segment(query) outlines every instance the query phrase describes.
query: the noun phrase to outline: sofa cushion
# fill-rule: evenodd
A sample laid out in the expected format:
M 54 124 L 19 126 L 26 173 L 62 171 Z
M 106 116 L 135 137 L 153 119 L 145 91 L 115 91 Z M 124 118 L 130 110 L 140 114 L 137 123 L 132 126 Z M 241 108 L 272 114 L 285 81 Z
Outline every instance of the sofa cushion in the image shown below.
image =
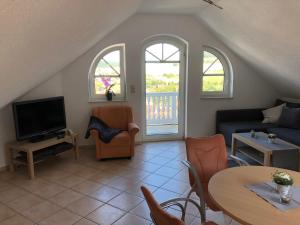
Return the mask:
M 242 121 L 238 122 L 226 122 L 220 123 L 219 128 L 220 132 L 224 135 L 225 139 L 226 145 L 231 146 L 231 143 L 232 133 L 237 133 L 248 132 L 252 130 L 259 131 L 267 132 L 267 129 L 272 127 L 276 127 L 276 125 L 275 124 L 267 123 L 263 123 L 260 121 Z
M 295 129 L 300 129 L 300 108 L 294 108 L 284 107 L 282 111 L 281 115 L 279 119 L 278 124 L 281 127 L 283 127 Z
M 281 127 L 277 128 L 269 128 L 267 129 L 269 133 L 273 133 L 277 135 L 278 137 L 279 138 L 296 145 L 299 145 L 300 147 L 300 130 L 296 129 L 284 128 Z
M 285 102 L 284 104 L 274 107 L 264 110 L 262 112 L 264 116 L 263 124 L 264 123 L 277 123 L 279 119 L 282 112 L 283 107 L 286 105 Z

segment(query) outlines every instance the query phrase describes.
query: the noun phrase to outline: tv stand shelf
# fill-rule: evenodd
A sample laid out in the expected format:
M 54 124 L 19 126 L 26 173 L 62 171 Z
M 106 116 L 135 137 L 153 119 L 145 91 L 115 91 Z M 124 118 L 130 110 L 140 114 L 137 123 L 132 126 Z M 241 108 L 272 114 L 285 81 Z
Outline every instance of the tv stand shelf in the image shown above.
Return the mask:
M 52 146 L 58 146 L 64 143 L 68 143 L 72 144 L 68 150 L 73 149 L 75 159 L 77 160 L 79 156 L 78 141 L 78 135 L 71 131 L 72 130 L 66 129 L 64 138 L 58 138 L 56 137 L 45 140 L 38 142 L 33 143 L 28 141 L 18 142 L 17 141 L 8 143 L 6 144 L 7 158 L 9 163 L 9 167 L 10 171 L 14 171 L 15 164 L 23 164 L 27 165 L 29 177 L 30 179 L 34 179 L 35 175 L 34 174 L 34 164 L 41 162 L 52 156 L 57 155 L 63 152 L 56 152 L 58 153 L 53 152 L 53 154 L 48 156 L 42 157 L 38 159 L 34 160 L 34 153 L 40 150 L 43 150 Z M 26 158 L 21 160 L 15 157 L 15 153 L 20 152 L 26 152 Z

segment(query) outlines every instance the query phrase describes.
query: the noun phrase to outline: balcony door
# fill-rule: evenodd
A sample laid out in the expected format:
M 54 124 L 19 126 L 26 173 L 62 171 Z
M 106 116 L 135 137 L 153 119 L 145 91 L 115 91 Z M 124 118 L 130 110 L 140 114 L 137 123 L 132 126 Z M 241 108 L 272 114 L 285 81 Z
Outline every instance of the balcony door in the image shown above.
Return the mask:
M 144 140 L 163 140 L 182 139 L 184 136 L 184 121 L 185 105 L 184 101 L 185 97 L 185 89 L 184 89 L 186 65 L 186 44 L 179 39 L 172 37 L 156 37 L 146 44 L 143 50 L 143 94 L 143 118 L 144 122 L 143 131 L 143 136 Z

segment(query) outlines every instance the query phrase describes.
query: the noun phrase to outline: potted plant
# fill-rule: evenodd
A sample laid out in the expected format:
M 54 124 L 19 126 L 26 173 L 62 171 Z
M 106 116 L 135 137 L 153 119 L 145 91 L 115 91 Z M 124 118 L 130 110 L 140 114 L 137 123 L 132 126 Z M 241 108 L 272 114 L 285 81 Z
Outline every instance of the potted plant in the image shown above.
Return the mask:
M 272 175 L 273 181 L 276 185 L 277 192 L 279 193 L 281 202 L 284 203 L 289 203 L 289 202 L 291 198 L 291 188 L 294 182 L 293 183 L 293 179 L 288 173 L 281 171 L 276 170 L 274 174 Z
M 108 101 L 112 101 L 112 97 L 116 95 L 115 94 L 111 88 L 116 84 L 112 84 L 108 86 L 107 85 L 105 95 Z

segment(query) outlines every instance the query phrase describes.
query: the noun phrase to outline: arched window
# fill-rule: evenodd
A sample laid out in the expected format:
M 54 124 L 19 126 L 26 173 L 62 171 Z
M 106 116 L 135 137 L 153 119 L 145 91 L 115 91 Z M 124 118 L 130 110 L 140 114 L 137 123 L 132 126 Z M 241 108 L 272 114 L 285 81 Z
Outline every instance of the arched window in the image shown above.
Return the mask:
M 125 100 L 126 96 L 125 61 L 125 44 L 116 44 L 108 47 L 101 51 L 94 59 L 91 65 L 89 73 L 89 101 L 93 102 L 102 101 L 106 101 L 105 93 L 107 89 L 111 86 L 113 91 L 115 95 L 112 99 L 118 101 Z
M 204 47 L 203 56 L 203 70 L 201 78 L 201 96 L 205 98 L 205 97 L 212 98 L 231 98 L 233 95 L 233 74 L 232 67 L 229 60 L 224 54 L 217 50 L 213 48 L 209 47 Z

